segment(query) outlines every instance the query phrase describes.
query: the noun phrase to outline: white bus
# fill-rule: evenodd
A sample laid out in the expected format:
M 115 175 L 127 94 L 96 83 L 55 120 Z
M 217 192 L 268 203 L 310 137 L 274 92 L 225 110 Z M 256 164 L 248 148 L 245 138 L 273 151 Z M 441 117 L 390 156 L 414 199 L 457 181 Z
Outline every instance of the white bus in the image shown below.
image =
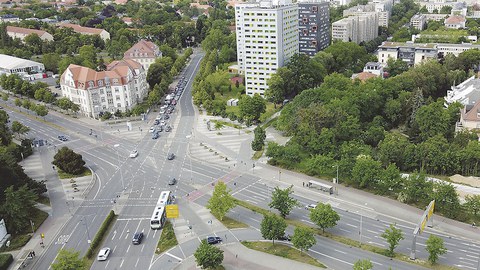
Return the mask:
M 173 197 L 170 191 L 162 191 L 160 195 L 151 218 L 151 228 L 154 229 L 161 229 L 165 223 L 166 217 L 165 206 L 171 203 L 172 203 Z

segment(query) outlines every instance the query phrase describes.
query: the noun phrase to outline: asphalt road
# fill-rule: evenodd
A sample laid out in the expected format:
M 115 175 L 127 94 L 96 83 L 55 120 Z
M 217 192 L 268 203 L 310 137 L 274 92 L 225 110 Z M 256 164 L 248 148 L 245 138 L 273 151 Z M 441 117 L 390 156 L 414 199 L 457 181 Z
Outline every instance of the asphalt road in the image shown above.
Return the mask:
M 73 215 L 56 236 L 54 244 L 47 247 L 46 253 L 36 261 L 33 269 L 48 269 L 61 248 L 73 248 L 85 253 L 90 241 L 111 209 L 120 214 L 103 245 L 112 248 L 113 252 L 106 262 L 94 262 L 92 269 L 131 269 L 139 267 L 146 269 L 169 269 L 194 252 L 200 240 L 212 232 L 207 225 L 197 222 L 191 232 L 199 237 L 181 244 L 169 252 L 174 256 L 155 256 L 154 253 L 161 231 L 150 230 L 149 220 L 161 190 L 171 190 L 178 197 L 181 211 L 187 192 L 190 200 L 205 206 L 212 188 L 211 183 L 222 178 L 232 189 L 235 197 L 267 209 L 271 192 L 278 182 L 265 180 L 246 171 L 230 170 L 226 167 L 189 157 L 189 142 L 194 134 L 192 130 L 196 116 L 191 100 L 191 84 L 202 55 L 195 54 L 183 75 L 189 79 L 186 89 L 169 122 L 174 127 L 171 133 L 162 132 L 157 140 L 151 140 L 151 134 L 143 132 L 140 142 L 133 142 L 127 138 L 115 136 L 101 128 L 53 115 L 47 115 L 48 125 L 10 109 L 6 108 L 12 119 L 20 121 L 31 128 L 30 136 L 47 140 L 51 145 L 39 148 L 43 157 L 44 167 L 49 168 L 56 150 L 65 145 L 82 154 L 88 166 L 94 171 L 96 180 L 90 191 L 83 196 L 80 192 L 64 189 L 52 170 L 47 185 L 53 208 L 52 216 Z M 333 197 L 323 193 L 307 190 L 294 193 L 302 205 L 328 200 L 341 216 L 339 223 L 331 232 L 354 239 L 370 244 L 385 248 L 387 243 L 379 236 L 394 221 L 406 234 L 396 251 L 406 254 L 410 254 L 412 224 L 383 216 L 372 216 L 361 208 L 356 212 L 343 211 Z M 334 269 L 350 268 L 354 261 L 368 257 L 377 265 L 384 267 L 391 266 L 395 269 L 418 269 L 411 265 L 390 260 L 384 257 L 346 246 L 318 236 L 318 244 L 312 248 L 310 254 Z M 464 239 L 442 235 L 449 252 L 440 257 L 439 263 L 453 265 L 463 269 L 475 269 L 480 247 Z M 219 232 L 219 235 L 232 234 L 228 241 L 260 239 L 259 224 L 261 217 L 251 211 L 236 207 L 230 215 L 250 225 L 253 229 Z M 300 207 L 293 211 L 289 218 L 297 219 L 311 225 L 307 210 Z M 417 257 L 426 259 L 425 244 L 429 234 L 425 233 L 417 239 Z M 141 245 L 135 246 L 130 243 L 135 231 L 143 231 L 146 235 Z M 139 151 L 139 157 L 131 159 L 127 156 L 133 148 Z M 168 186 L 167 181 L 173 177 L 179 180 L 177 186 Z M 186 218 L 196 220 L 194 212 L 185 211 Z M 68 136 L 69 141 L 61 142 L 56 137 L 61 134 Z M 170 161 L 165 158 L 169 152 L 176 153 L 176 158 Z M 94 129 L 95 137 L 89 135 L 90 129 Z M 157 114 L 150 114 L 151 119 Z

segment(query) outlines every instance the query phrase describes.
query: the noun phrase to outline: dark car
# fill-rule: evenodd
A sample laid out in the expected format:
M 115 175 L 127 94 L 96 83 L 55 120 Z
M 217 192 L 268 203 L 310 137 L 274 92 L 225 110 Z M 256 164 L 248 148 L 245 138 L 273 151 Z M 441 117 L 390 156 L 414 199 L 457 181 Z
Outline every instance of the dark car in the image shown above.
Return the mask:
M 168 181 L 168 185 L 175 185 L 177 182 L 178 181 L 174 178 L 173 178 Z
M 288 234 L 286 234 L 280 237 L 279 238 L 278 240 L 287 241 L 291 241 L 291 236 Z
M 144 235 L 143 232 L 136 232 L 133 237 L 132 242 L 135 245 L 137 245 L 141 243 Z
M 176 156 L 172 153 L 169 153 L 167 157 L 168 160 L 173 160 L 175 157 Z
M 157 139 L 161 136 L 156 132 L 154 134 L 153 132 L 152 139 Z
M 168 115 L 164 115 L 164 119 L 167 120 L 171 117 Z
M 58 135 L 57 138 L 62 141 L 68 141 L 68 138 L 66 136 L 62 135 Z
M 209 236 L 208 238 L 207 236 L 207 240 L 206 238 L 208 244 L 214 244 L 221 243 L 222 241 L 221 237 L 215 236 Z
M 154 123 L 154 125 L 157 125 L 161 122 L 159 120 L 155 120 Z

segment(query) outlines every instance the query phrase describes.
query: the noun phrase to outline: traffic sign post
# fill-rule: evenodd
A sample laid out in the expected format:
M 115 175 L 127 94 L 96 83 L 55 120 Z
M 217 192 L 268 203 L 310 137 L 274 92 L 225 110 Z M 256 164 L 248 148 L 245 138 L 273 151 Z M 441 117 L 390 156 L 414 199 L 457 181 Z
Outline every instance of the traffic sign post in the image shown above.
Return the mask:
M 178 218 L 179 216 L 179 214 L 178 205 L 174 204 L 171 204 L 166 206 L 166 217 L 169 218 Z
M 421 234 L 423 232 L 428 221 L 431 223 L 427 226 L 429 227 L 433 227 L 433 214 L 434 210 L 435 200 L 432 200 L 429 205 L 428 205 L 419 222 L 413 232 L 412 249 L 411 247 L 410 257 L 411 261 L 416 259 L 416 243 L 417 235 Z

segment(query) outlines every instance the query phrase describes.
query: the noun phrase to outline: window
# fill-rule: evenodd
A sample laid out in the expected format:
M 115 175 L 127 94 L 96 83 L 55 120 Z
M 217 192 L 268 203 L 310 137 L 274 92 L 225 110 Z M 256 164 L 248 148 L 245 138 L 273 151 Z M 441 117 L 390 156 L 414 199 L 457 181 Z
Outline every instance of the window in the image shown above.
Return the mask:
M 116 96 L 116 99 L 117 101 L 120 100 L 120 96 Z
M 102 80 L 98 80 L 97 83 L 99 87 L 103 86 L 103 81 Z
M 88 81 L 89 87 L 94 87 L 94 82 L 93 81 L 89 81 L 89 83 Z
M 307 29 L 303 29 L 303 35 L 308 35 L 308 30 Z
M 313 31 L 317 31 L 317 26 L 313 26 L 312 29 Z
M 312 6 L 312 10 L 313 12 L 317 12 L 318 11 L 318 7 L 316 6 Z
M 104 89 L 100 89 L 100 94 L 104 95 L 102 94 L 104 94 Z

